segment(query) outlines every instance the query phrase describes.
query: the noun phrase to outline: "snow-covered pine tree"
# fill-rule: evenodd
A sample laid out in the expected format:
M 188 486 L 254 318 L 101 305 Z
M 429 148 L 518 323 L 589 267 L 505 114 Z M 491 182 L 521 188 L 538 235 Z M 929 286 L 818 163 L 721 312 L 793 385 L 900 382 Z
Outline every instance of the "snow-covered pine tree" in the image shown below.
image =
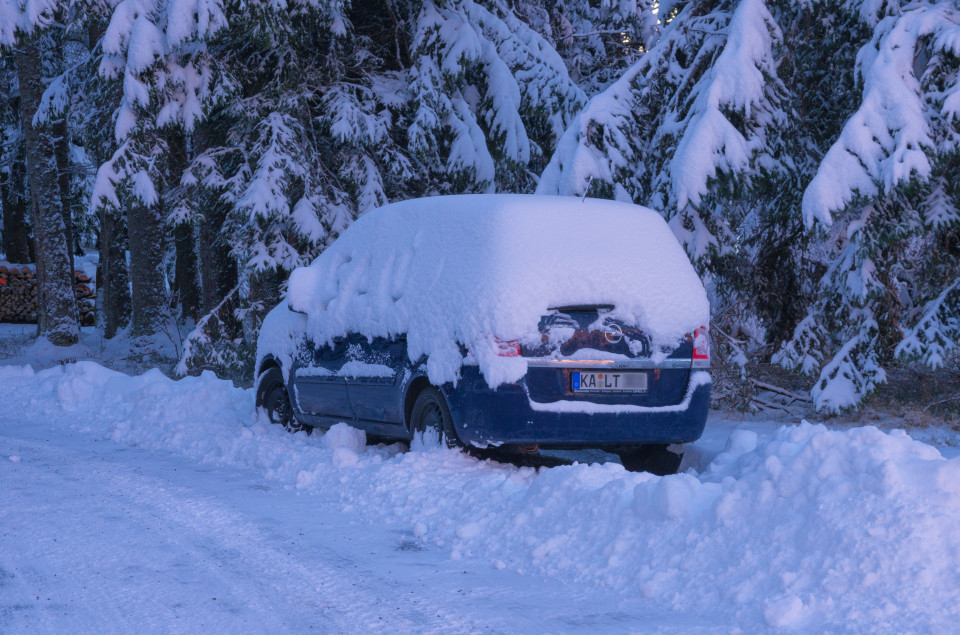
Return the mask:
M 127 211 L 132 295 L 132 336 L 149 337 L 168 329 L 169 314 L 163 266 L 166 216 L 163 197 L 178 178 L 170 179 L 168 132 L 175 129 L 191 131 L 204 114 L 205 109 L 225 94 L 206 48 L 206 41 L 226 23 L 220 2 L 203 0 L 159 0 L 152 2 L 121 0 L 114 9 L 102 41 L 103 54 L 100 73 L 108 79 L 122 80 L 122 97 L 116 113 L 114 134 L 118 147 L 111 158 L 100 167 L 92 197 L 95 209 L 104 206 Z
M 366 192 L 371 204 L 376 204 L 379 175 L 371 175 L 371 182 L 345 179 L 332 159 L 340 159 L 332 149 L 333 140 L 319 134 L 324 118 L 319 106 L 319 93 L 342 79 L 349 55 L 350 23 L 343 5 L 297 1 L 281 6 L 272 2 L 225 3 L 225 12 L 230 25 L 208 43 L 234 93 L 197 129 L 193 139 L 193 157 L 176 192 L 174 214 L 197 225 L 199 236 L 203 303 L 206 313 L 188 337 L 177 370 L 181 375 L 199 367 L 215 367 L 241 378 L 251 372 L 253 338 L 260 318 L 280 297 L 276 281 L 293 268 L 308 262 L 353 220 L 352 194 Z M 353 91 L 361 91 L 367 79 L 360 72 L 365 59 L 356 59 L 358 75 Z M 232 262 L 239 264 L 229 289 L 223 283 L 230 275 Z M 377 103 L 365 103 L 364 108 L 377 109 Z
M 58 7 L 54 1 L 37 0 L 24 4 L 14 0 L 3 0 L 0 4 L 0 47 L 14 48 L 20 98 L 19 102 L 32 210 L 37 262 L 39 336 L 58 346 L 67 346 L 77 343 L 79 336 L 77 310 L 73 287 L 72 254 L 67 221 L 61 194 L 57 156 L 57 135 L 50 121 L 37 116 L 45 89 L 44 79 L 59 72 L 63 54 L 59 35 L 51 25 Z
M 72 196 L 74 207 L 73 222 L 82 245 L 99 244 L 96 281 L 96 321 L 98 330 L 106 338 L 112 338 L 129 325 L 131 298 L 126 256 L 128 247 L 125 211 L 113 206 L 96 206 L 90 203 L 98 167 L 109 160 L 115 147 L 113 116 L 123 95 L 114 82 L 99 76 L 100 53 L 99 44 L 111 17 L 112 5 L 95 0 L 73 2 L 67 27 L 68 57 L 65 72 L 56 78 L 57 83 L 66 89 L 66 98 L 47 102 L 64 104 L 71 143 Z
M 960 14 L 952 2 L 903 4 L 895 11 L 885 5 L 865 2 L 848 4 L 874 32 L 858 54 L 857 67 L 862 83 L 862 97 L 858 107 L 824 157 L 817 174 L 804 193 L 803 208 L 805 223 L 832 226 L 828 244 L 835 254 L 820 285 L 820 295 L 794 337 L 779 353 L 776 360 L 788 367 L 813 367 L 807 360 L 820 357 L 827 361 L 812 392 L 817 408 L 831 413 L 855 407 L 886 377 L 883 368 L 895 351 L 903 357 L 920 357 L 936 368 L 956 331 L 957 296 L 951 290 L 960 269 L 950 235 L 955 235 L 957 200 L 949 192 L 948 174 L 955 170 L 957 151 L 957 73 L 960 56 Z M 940 257 L 919 256 L 918 243 L 946 247 Z M 913 324 L 899 348 L 904 319 Z M 917 268 L 937 274 L 917 276 Z
M 408 99 L 413 109 L 413 119 L 406 131 L 414 157 L 428 169 L 431 180 L 442 186 L 433 191 L 530 191 L 535 185 L 535 176 L 554 147 L 558 136 L 585 100 L 584 92 L 571 80 L 561 57 L 539 33 L 519 19 L 505 2 L 494 1 L 452 0 L 440 3 L 408 2 L 412 36 L 413 58 Z
M 914 68 L 923 67 L 921 77 L 933 137 L 936 141 L 937 153 L 930 179 L 923 191 L 919 208 L 923 232 L 909 248 L 911 268 L 903 277 L 908 279 L 910 304 L 901 321 L 906 326 L 903 339 L 897 346 L 895 353 L 900 359 L 917 360 L 934 369 L 949 365 L 960 366 L 960 237 L 960 112 L 960 61 L 956 47 L 943 46 L 944 38 L 957 37 L 958 27 L 955 23 L 953 28 L 940 35 L 939 45 L 931 38 L 922 39 Z
M 651 49 L 612 86 L 595 96 L 566 131 L 541 178 L 538 192 L 610 197 L 649 205 L 663 212 L 692 259 L 704 266 L 729 250 L 735 238 L 729 227 L 747 218 L 749 210 L 724 208 L 722 201 L 736 186 L 743 188 L 762 173 L 785 169 L 773 157 L 778 127 L 787 119 L 781 105 L 784 89 L 777 76 L 772 50 L 779 40 L 781 31 L 762 0 L 735 2 L 686 2 Z
M 550 43 L 517 17 L 504 2 L 392 2 L 386 5 L 370 0 L 344 5 L 297 2 L 280 11 L 273 3 L 246 3 L 242 8 L 226 5 L 231 24 L 209 46 L 243 97 L 222 109 L 220 125 L 228 129 L 213 146 L 198 148 L 180 200 L 186 213 L 201 188 L 214 192 L 231 207 L 225 227 L 226 239 L 251 270 L 286 269 L 309 260 L 359 213 L 390 200 L 431 193 L 488 190 L 529 191 L 533 186 L 533 175 L 584 98 Z

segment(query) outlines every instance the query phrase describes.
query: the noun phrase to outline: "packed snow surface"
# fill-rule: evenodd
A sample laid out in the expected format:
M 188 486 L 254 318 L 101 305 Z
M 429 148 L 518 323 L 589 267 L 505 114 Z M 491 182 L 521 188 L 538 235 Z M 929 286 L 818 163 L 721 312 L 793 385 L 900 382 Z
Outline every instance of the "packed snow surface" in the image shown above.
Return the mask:
M 537 470 L 483 461 L 440 447 L 366 446 L 363 433 L 341 423 L 326 434 L 287 434 L 255 415 L 253 394 L 207 374 L 174 382 L 155 370 L 134 378 L 83 362 L 33 373 L 29 367 L 0 368 L 7 396 L 0 423 L 1 482 L 19 482 L 17 470 L 36 470 L 36 446 L 12 443 L 9 435 L 26 420 L 43 429 L 113 440 L 118 445 L 100 451 L 173 453 L 212 470 L 242 470 L 263 479 L 264 486 L 295 491 L 316 504 L 315 523 L 328 523 L 321 536 L 336 533 L 332 518 L 345 514 L 357 522 L 354 537 L 383 526 L 404 548 L 388 552 L 391 571 L 422 552 L 439 554 L 439 562 L 454 563 L 480 587 L 493 588 L 520 576 L 530 580 L 505 604 L 487 607 L 489 620 L 544 602 L 566 606 L 565 597 L 602 596 L 610 615 L 656 615 L 659 627 L 700 625 L 716 629 L 886 632 L 953 631 L 960 612 L 960 460 L 944 458 L 937 450 L 898 431 L 888 433 L 869 427 L 839 430 L 803 423 L 762 432 L 733 430 L 722 452 L 699 444 L 689 447 L 683 473 L 665 477 L 626 472 L 618 463 L 580 464 Z M 26 590 L 57 599 L 56 592 L 79 598 L 78 603 L 50 608 L 52 625 L 70 625 L 67 616 L 86 609 L 84 592 L 59 585 L 45 563 L 57 553 L 6 528 L 44 500 L 20 500 L 17 492 L 48 472 L 38 472 L 21 486 L 0 491 L 0 526 L 4 527 L 0 571 L 12 572 L 0 596 Z M 298 612 L 318 598 L 325 606 L 331 589 L 344 593 L 341 604 L 360 600 L 358 588 L 334 577 L 333 585 L 296 587 Z M 249 529 L 226 552 L 203 553 L 204 562 L 251 563 Z M 156 566 L 160 601 L 175 593 L 190 568 L 166 570 L 163 557 Z M 0 630 L 30 630 L 15 617 L 28 601 L 16 596 L 11 610 L 0 606 Z M 70 535 L 99 519 L 86 516 L 51 521 Z M 175 490 L 157 492 L 173 518 L 191 507 L 177 504 Z M 588 620 L 552 629 L 595 632 L 597 626 Z M 190 528 L 220 521 L 220 515 L 189 517 Z M 446 622 L 451 630 L 483 629 L 483 611 L 470 627 Z M 311 567 L 311 562 L 283 562 L 283 567 Z M 164 526 L 163 518 L 152 517 L 145 526 Z M 468 593 L 465 582 L 447 582 Z M 372 592 L 394 593 L 390 585 Z M 549 587 L 550 598 L 535 595 Z
M 372 337 L 406 333 L 410 359 L 427 355 L 427 371 L 434 384 L 457 380 L 464 359 L 457 342 L 468 345 L 490 385 L 519 379 L 527 369 L 523 359 L 499 357 L 495 338 L 539 340 L 538 323 L 552 306 L 613 304 L 611 315 L 646 331 L 657 344 L 672 344 L 709 320 L 709 306 L 701 281 L 663 219 L 656 212 L 630 204 L 568 197 L 509 195 L 463 195 L 417 199 L 388 205 L 364 214 L 309 266 L 295 270 L 289 279 L 288 307 L 307 316 L 292 317 L 283 303 L 266 318 L 257 355 L 270 351 L 290 356 L 296 333 L 304 330 L 318 343 L 353 331 Z

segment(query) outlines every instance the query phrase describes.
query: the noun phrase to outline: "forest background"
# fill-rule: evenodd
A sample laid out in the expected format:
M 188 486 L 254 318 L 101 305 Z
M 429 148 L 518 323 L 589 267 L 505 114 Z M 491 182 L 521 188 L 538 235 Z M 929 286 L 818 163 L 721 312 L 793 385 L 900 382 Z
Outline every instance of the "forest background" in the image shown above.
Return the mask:
M 533 192 L 630 200 L 662 212 L 711 293 L 715 399 L 721 406 L 757 407 L 756 391 L 778 369 L 795 373 L 820 413 L 856 410 L 895 372 L 911 372 L 917 385 L 945 376 L 960 381 L 960 11 L 952 0 L 899 2 L 887 0 L 447 0 L 0 0 L 0 194 L 3 252 L 10 263 L 37 262 L 40 336 L 59 346 L 72 346 L 80 337 L 72 279 L 73 259 L 85 251 L 98 251 L 96 326 L 105 340 L 126 342 L 133 356 L 175 362 L 179 374 L 214 368 L 221 376 L 250 379 L 256 334 L 263 314 L 280 299 L 288 272 L 310 261 L 359 215 L 388 201 L 458 192 Z

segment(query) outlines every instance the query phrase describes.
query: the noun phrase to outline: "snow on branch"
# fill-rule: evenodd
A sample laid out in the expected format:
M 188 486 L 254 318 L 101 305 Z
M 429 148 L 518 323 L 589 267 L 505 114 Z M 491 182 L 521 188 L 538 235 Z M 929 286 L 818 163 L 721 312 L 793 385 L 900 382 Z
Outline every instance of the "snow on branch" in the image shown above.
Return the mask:
M 781 32 L 763 0 L 743 0 L 738 3 L 724 3 L 707 12 L 700 3 L 688 3 L 665 28 L 659 40 L 611 86 L 591 99 L 564 134 L 540 179 L 538 193 L 602 195 L 637 202 L 662 210 L 691 257 L 700 261 L 729 241 L 723 211 L 698 209 L 720 174 L 741 175 L 745 180 L 780 163 L 768 160 L 777 153 L 769 149 L 777 128 L 787 119 L 780 106 L 785 89 L 777 76 L 773 47 L 781 40 Z
M 931 156 L 936 150 L 931 136 L 930 117 L 914 67 L 920 39 L 930 35 L 937 50 L 948 50 L 955 55 L 960 54 L 960 13 L 947 3 L 932 5 L 922 3 L 905 9 L 901 15 L 884 18 L 877 26 L 873 38 L 858 54 L 858 71 L 864 85 L 862 103 L 845 125 L 838 140 L 829 149 L 803 197 L 802 208 L 805 223 L 810 227 L 816 220 L 829 225 L 834 212 L 841 210 L 858 194 L 869 197 L 888 192 L 913 178 L 928 179 L 931 172 Z
M 846 9 L 858 15 L 859 19 L 864 23 L 872 27 L 877 25 L 880 20 L 889 15 L 896 15 L 900 13 L 901 7 L 901 0 L 845 0 L 844 4 Z
M 563 60 L 546 40 L 525 23 L 503 2 L 478 3 L 471 0 L 458 0 L 438 6 L 431 3 L 425 4 L 416 18 L 413 45 L 415 53 L 410 86 L 416 111 L 408 130 L 411 148 L 424 155 L 442 154 L 443 169 L 472 190 L 492 189 L 510 165 L 527 164 L 551 148 L 555 139 L 584 99 L 583 93 L 570 78 Z M 542 135 L 533 140 L 531 129 Z
M 34 116 L 32 124 L 38 126 L 52 119 L 62 116 L 70 105 L 70 89 L 67 72 L 54 78 L 43 92 L 40 104 Z
M 886 381 L 886 373 L 880 365 L 877 354 L 876 340 L 878 329 L 876 322 L 868 319 L 862 329 L 841 347 L 835 356 L 823 369 L 819 379 L 811 390 L 811 397 L 817 410 L 837 414 L 856 407 L 880 384 Z
M 777 75 L 771 47 L 783 36 L 763 0 L 742 0 L 733 13 L 728 26 L 726 43 L 716 61 L 690 93 L 693 104 L 669 168 L 673 186 L 672 201 L 678 210 L 689 204 L 698 207 L 708 190 L 708 183 L 720 172 L 731 173 L 746 170 L 756 150 L 764 145 L 764 129 L 774 123 L 776 109 L 767 103 L 767 84 Z M 724 112 L 728 108 L 743 113 L 749 129 L 739 130 Z
M 633 85 L 645 67 L 644 62 L 638 62 L 606 90 L 590 99 L 584 108 L 575 116 L 557 144 L 557 148 L 543 172 L 536 190 L 538 194 L 552 194 L 581 196 L 586 194 L 592 182 L 613 183 L 619 170 L 631 164 L 641 165 L 634 147 L 635 140 L 630 133 L 638 127 L 635 118 L 636 104 Z M 617 199 L 632 202 L 634 193 L 620 186 Z
M 447 86 L 462 86 L 467 64 L 476 62 L 481 54 L 481 45 L 476 32 L 462 15 L 448 9 L 439 9 L 432 5 L 425 5 L 418 17 L 414 45 L 417 53 L 411 88 L 418 109 L 408 131 L 412 149 L 424 154 L 436 152 L 446 131 L 453 134 L 445 167 L 452 173 L 470 171 L 474 172 L 474 181 L 491 185 L 495 174 L 494 162 L 486 145 L 486 140 L 473 112 L 462 96 L 462 89 Z
M 189 131 L 202 116 L 203 107 L 230 89 L 229 82 L 215 82 L 205 42 L 226 23 L 221 2 L 217 0 L 121 0 L 114 9 L 102 42 L 104 55 L 100 65 L 100 74 L 107 78 L 122 78 L 123 95 L 115 122 L 115 136 L 118 142 L 124 140 L 138 128 L 181 124 Z
M 291 270 L 310 261 L 324 241 L 336 237 L 354 218 L 348 206 L 342 202 L 347 197 L 328 183 L 322 191 L 317 174 L 319 167 L 310 153 L 305 131 L 301 123 L 291 115 L 279 112 L 269 112 L 258 124 L 245 165 L 229 183 L 234 189 L 222 198 L 232 203 L 224 232 L 232 237 L 231 245 L 235 254 L 247 268 L 256 271 L 274 269 Z
M 383 108 L 378 114 L 371 106 L 376 106 L 376 101 L 371 99 L 370 90 L 344 82 L 330 86 L 320 103 L 323 110 L 322 120 L 329 125 L 330 133 L 339 144 L 358 147 L 381 144 L 386 141 L 391 123 L 391 115 L 389 110 Z
M 492 191 L 492 184 L 496 173 L 495 164 L 486 143 L 486 137 L 479 125 L 469 105 L 460 92 L 456 91 L 449 98 L 450 109 L 442 124 L 453 131 L 454 137 L 447 162 L 448 171 L 475 170 L 475 182 L 487 184 L 487 189 Z
M 15 46 L 18 36 L 23 35 L 29 36 L 37 29 L 46 27 L 52 22 L 54 13 L 58 6 L 57 0 L 0 0 L 0 46 Z
M 305 173 L 302 162 L 297 155 L 298 139 L 301 135 L 299 124 L 289 116 L 274 112 L 269 114 L 259 125 L 259 138 L 252 151 L 256 158 L 256 166 L 249 181 L 238 197 L 237 208 L 244 211 L 251 221 L 255 221 L 257 217 L 286 216 L 291 212 L 287 196 L 291 177 L 303 177 Z
M 98 168 L 91 199 L 91 208 L 93 212 L 106 204 L 120 210 L 121 206 L 117 189 L 124 178 L 126 172 L 125 169 L 128 158 L 130 141 L 126 141 L 115 151 L 112 157 Z
M 505 87 L 504 94 L 510 94 L 518 113 L 526 105 L 549 112 L 551 132 L 555 138 L 561 135 L 575 112 L 579 110 L 587 99 L 584 92 L 570 77 L 563 59 L 552 45 L 509 10 L 495 13 L 478 4 L 473 4 L 470 14 L 481 28 L 484 36 L 495 45 L 495 52 L 512 78 L 501 78 L 490 90 L 495 93 L 503 84 L 511 84 L 517 88 Z
M 796 326 L 791 340 L 784 343 L 771 359 L 772 363 L 777 364 L 785 368 L 798 371 L 805 375 L 811 376 L 819 373 L 823 360 L 823 349 L 828 340 L 827 332 L 819 322 L 815 312 L 810 311 L 804 319 Z
M 950 353 L 957 350 L 960 342 L 960 280 L 957 280 L 923 308 L 920 318 L 915 326 L 906 332 L 904 338 L 898 345 L 895 351 L 895 356 L 901 359 L 919 359 L 926 365 L 933 369 L 942 367 Z

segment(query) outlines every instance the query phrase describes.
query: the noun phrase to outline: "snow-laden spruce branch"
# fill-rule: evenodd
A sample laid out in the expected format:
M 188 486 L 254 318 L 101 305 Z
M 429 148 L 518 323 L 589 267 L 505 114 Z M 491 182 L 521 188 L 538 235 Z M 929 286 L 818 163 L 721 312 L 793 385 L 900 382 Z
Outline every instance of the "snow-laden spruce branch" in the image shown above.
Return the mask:
M 836 349 L 821 370 L 812 394 L 817 409 L 833 412 L 855 407 L 886 378 L 881 363 L 882 329 L 896 329 L 899 342 L 894 355 L 903 360 L 918 360 L 933 368 L 942 366 L 955 349 L 960 298 L 955 283 L 938 288 L 936 281 L 960 274 L 948 257 L 926 255 L 927 263 L 900 263 L 904 249 L 936 249 L 939 235 L 947 236 L 960 221 L 945 175 L 951 173 L 959 147 L 957 130 L 959 97 L 956 62 L 960 49 L 960 13 L 953 3 L 912 2 L 892 11 L 881 3 L 865 3 L 857 8 L 861 19 L 875 28 L 857 56 L 857 72 L 863 88 L 859 103 L 824 156 L 801 201 L 805 225 L 839 223 L 831 232 L 835 256 L 820 284 L 820 296 L 773 361 L 810 373 L 819 369 L 814 360 Z M 902 310 L 903 325 L 895 321 Z
M 843 209 L 858 195 L 869 198 L 889 193 L 910 179 L 927 180 L 931 173 L 931 157 L 937 150 L 930 128 L 930 115 L 914 66 L 924 46 L 930 46 L 933 52 L 944 52 L 960 56 L 960 12 L 948 3 L 911 3 L 900 15 L 887 17 L 880 21 L 870 42 L 861 49 L 857 62 L 858 73 L 863 83 L 862 101 L 857 110 L 845 125 L 838 140 L 828 150 L 815 177 L 805 191 L 802 204 L 804 219 L 808 226 L 817 221 L 830 225 L 835 212 Z M 944 116 L 955 117 L 960 111 L 960 93 L 955 93 L 944 102 Z
M 669 173 L 672 187 L 670 204 L 683 210 L 688 204 L 698 208 L 708 191 L 708 184 L 721 172 L 733 174 L 747 171 L 751 162 L 766 144 L 765 130 L 781 121 L 782 113 L 769 103 L 768 84 L 775 82 L 776 70 L 771 47 L 783 36 L 763 0 L 742 0 L 731 17 L 723 49 L 707 73 L 694 87 L 688 100 L 693 102 L 686 120 L 672 121 L 669 117 L 665 122 L 665 129 L 679 128 L 683 131 L 669 166 Z M 725 114 L 730 111 L 741 112 L 748 123 L 745 130 L 738 129 Z
M 156 192 L 160 176 L 155 168 L 163 143 L 155 138 L 156 131 L 176 125 L 190 132 L 203 117 L 205 108 L 211 103 L 223 97 L 230 88 L 229 82 L 216 81 L 206 42 L 227 23 L 219 0 L 121 0 L 114 9 L 101 43 L 103 54 L 98 71 L 105 79 L 121 81 L 122 97 L 114 118 L 114 134 L 118 147 L 111 158 L 98 172 L 91 204 L 95 209 L 104 201 L 119 207 L 118 187 L 127 186 L 146 206 L 154 205 L 160 199 Z
M 52 24 L 54 14 L 61 3 L 56 0 L 0 0 L 0 46 L 14 46 L 20 36 L 30 36 L 37 30 Z
M 763 0 L 744 0 L 731 9 L 726 4 L 702 16 L 698 3 L 687 3 L 647 53 L 606 90 L 592 98 L 561 137 L 557 149 L 542 175 L 537 192 L 580 195 L 606 188 L 612 197 L 651 205 L 675 220 L 670 224 L 693 258 L 700 259 L 719 246 L 719 239 L 708 226 L 709 212 L 698 210 L 714 181 L 722 174 L 748 176 L 761 167 L 768 168 L 771 162 L 766 160 L 767 131 L 784 120 L 778 101 L 783 89 L 777 78 L 772 49 L 782 35 Z M 693 59 L 684 65 L 677 61 L 682 56 Z
M 413 43 L 415 59 L 411 74 L 411 91 L 416 108 L 408 133 L 411 148 L 418 154 L 435 153 L 445 135 L 452 135 L 444 167 L 450 174 L 471 174 L 480 189 L 492 189 L 506 163 L 526 164 L 545 151 L 528 134 L 535 113 L 546 113 L 547 130 L 554 136 L 558 135 L 585 99 L 582 91 L 570 78 L 563 61 L 546 40 L 498 2 L 488 8 L 469 0 L 442 6 L 425 4 L 418 15 Z M 471 80 L 478 74 L 482 81 L 476 83 Z
M 183 351 L 179 361 L 174 370 L 175 374 L 181 377 L 186 375 L 190 372 L 192 360 L 201 347 L 210 347 L 212 342 L 207 330 L 212 323 L 222 324 L 224 320 L 222 313 L 225 307 L 239 296 L 241 289 L 245 286 L 242 282 L 227 293 L 217 306 L 199 320 L 196 325 L 183 342 Z M 231 315 L 231 319 L 236 319 L 236 315 Z
M 221 3 L 217 0 L 122 0 L 114 10 L 102 42 L 103 56 L 100 67 L 101 74 L 108 79 L 122 79 L 123 95 L 116 119 L 115 135 L 118 141 L 127 138 L 137 125 L 151 125 L 159 128 L 176 123 L 191 131 L 203 114 L 203 106 L 214 96 L 213 75 L 209 63 L 205 62 L 206 41 L 227 24 Z M 153 105 L 153 121 L 141 121 L 144 110 Z
M 903 359 L 919 359 L 926 365 L 934 369 L 943 367 L 951 354 L 957 351 L 960 346 L 960 278 L 944 290 L 940 295 L 925 306 L 921 316 L 914 327 L 907 330 L 902 341 L 898 345 L 895 352 L 896 356 Z

